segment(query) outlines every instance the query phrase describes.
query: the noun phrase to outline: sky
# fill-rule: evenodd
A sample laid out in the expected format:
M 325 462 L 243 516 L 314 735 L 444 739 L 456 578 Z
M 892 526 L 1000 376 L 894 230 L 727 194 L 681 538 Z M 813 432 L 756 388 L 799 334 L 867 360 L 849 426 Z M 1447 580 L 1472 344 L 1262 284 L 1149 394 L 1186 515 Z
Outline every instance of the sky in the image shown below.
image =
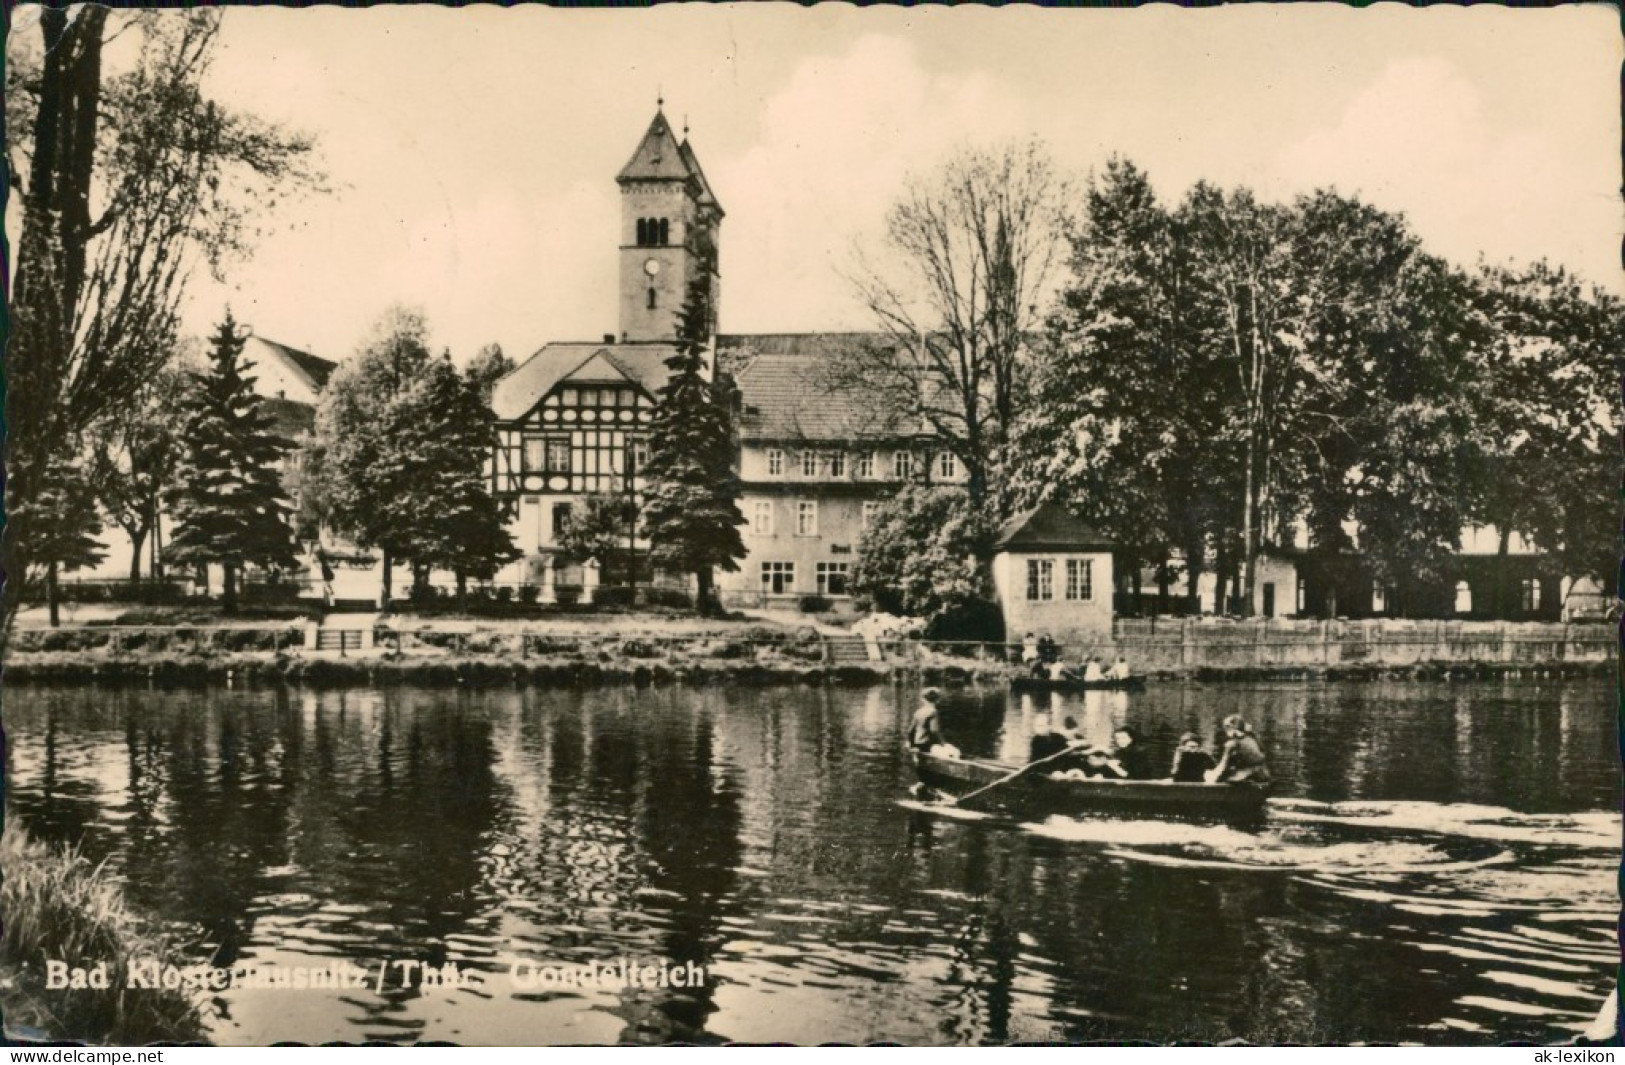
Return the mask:
M 184 324 L 202 335 L 227 304 L 260 335 L 338 360 L 351 354 L 390 304 L 418 304 L 459 362 L 492 341 L 520 359 L 550 340 L 587 340 L 615 330 L 619 191 L 614 182 L 664 97 L 666 114 L 689 138 L 723 207 L 721 327 L 727 333 L 869 328 L 849 281 L 860 248 L 878 248 L 886 209 L 912 173 L 927 174 L 957 148 L 1041 138 L 1064 169 L 1081 180 L 1116 152 L 1138 163 L 1170 201 L 1200 178 L 1282 200 L 1327 185 L 1406 215 L 1429 249 L 1458 262 L 1550 259 L 1622 293 L 1618 13 L 1600 4 L 1546 10 L 1297 4 L 1187 10 L 1160 4 L 1129 10 L 677 4 L 637 10 L 561 10 L 539 7 L 229 8 L 208 91 L 222 102 L 316 135 L 334 193 L 279 202 L 252 260 L 232 265 L 223 284 L 201 277 L 190 289 Z

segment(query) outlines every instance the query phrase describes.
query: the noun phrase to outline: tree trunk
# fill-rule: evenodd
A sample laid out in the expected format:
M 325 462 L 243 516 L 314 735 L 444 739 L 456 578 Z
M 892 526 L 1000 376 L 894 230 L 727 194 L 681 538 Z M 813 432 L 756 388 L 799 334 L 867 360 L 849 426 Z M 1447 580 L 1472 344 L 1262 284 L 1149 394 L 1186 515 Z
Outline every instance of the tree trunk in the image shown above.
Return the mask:
M 1169 614 L 1170 582 L 1167 558 L 1159 566 L 1157 574 L 1158 594 L 1158 613 L 1164 615 Z
M 387 611 L 392 597 L 393 555 L 387 548 L 382 551 L 382 586 L 380 604 L 381 609 Z
M 467 607 L 466 593 L 467 589 L 467 579 L 466 572 L 459 567 L 455 572 L 457 601 L 459 610 L 466 613 Z
M 165 572 L 162 563 L 162 555 L 161 544 L 162 532 L 161 517 L 155 506 L 150 519 L 152 553 L 150 561 L 149 572 L 155 580 L 163 580 Z
M 223 563 L 223 584 L 222 607 L 223 613 L 233 616 L 237 611 L 237 567 L 235 563 Z
M 1499 620 L 1507 618 L 1509 614 L 1507 607 L 1507 583 L 1506 574 L 1509 556 L 1510 530 L 1504 526 L 1498 529 L 1498 545 L 1494 584 L 1494 617 Z
M 714 616 L 720 612 L 719 606 L 715 601 L 715 593 L 713 583 L 713 573 L 710 567 L 703 567 L 695 571 L 697 584 L 696 599 L 696 606 L 698 613 L 702 616 Z
M 46 575 L 49 627 L 56 628 L 60 625 L 59 608 L 58 564 L 54 560 L 48 564 Z
M 133 584 L 138 584 L 141 579 L 141 568 L 143 549 L 146 541 L 147 531 L 144 527 L 133 531 L 126 529 L 132 540 L 132 551 L 129 580 Z
M 1221 547 L 1216 554 L 1214 571 L 1215 579 L 1215 586 L 1213 606 L 1213 613 L 1217 616 L 1221 616 L 1225 613 L 1224 604 L 1227 588 L 1229 561 L 1225 550 Z

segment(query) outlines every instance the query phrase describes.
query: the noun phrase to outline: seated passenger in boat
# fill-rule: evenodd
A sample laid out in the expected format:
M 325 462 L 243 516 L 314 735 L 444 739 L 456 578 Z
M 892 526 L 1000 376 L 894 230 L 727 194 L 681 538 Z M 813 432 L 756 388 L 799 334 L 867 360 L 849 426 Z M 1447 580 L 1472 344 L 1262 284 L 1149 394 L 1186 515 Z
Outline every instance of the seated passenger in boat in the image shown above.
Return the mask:
M 1207 774 L 1215 768 L 1215 763 L 1211 755 L 1203 748 L 1199 735 L 1194 732 L 1187 732 L 1181 735 L 1171 770 L 1171 778 L 1174 782 L 1187 783 L 1203 783 L 1207 778 Z
M 1127 680 L 1131 676 L 1128 665 L 1125 658 L 1120 655 L 1112 667 L 1106 674 L 1107 679 L 1116 680 Z
M 1139 741 L 1139 734 L 1130 726 L 1125 725 L 1115 730 L 1113 736 L 1114 747 L 1111 753 L 1112 758 L 1121 769 L 1124 777 L 1134 780 L 1148 780 L 1154 778 L 1147 750 Z
M 1099 682 L 1105 679 L 1098 657 L 1091 656 L 1084 666 L 1082 678 L 1085 682 Z
M 1048 679 L 1055 681 L 1066 681 L 1072 679 L 1074 673 L 1062 660 L 1058 659 L 1048 665 Z
M 1119 780 L 1127 778 L 1127 771 L 1113 756 L 1111 750 L 1098 746 L 1092 746 L 1084 752 L 1081 773 L 1083 778 Z
M 1039 660 L 1038 640 L 1034 633 L 1029 632 L 1023 637 L 1021 661 L 1030 667 Z
M 1041 715 L 1034 722 L 1034 732 L 1029 743 L 1029 763 L 1035 762 L 1052 757 L 1068 750 L 1071 745 L 1065 736 L 1053 730 L 1048 715 Z M 1064 769 L 1065 759 L 1056 759 L 1054 763 L 1057 769 Z
M 1046 665 L 1059 659 L 1061 651 L 1060 647 L 1049 634 L 1045 633 L 1037 641 L 1038 660 Z
M 1226 740 L 1218 765 L 1210 774 L 1210 779 L 1221 782 L 1236 782 L 1269 783 L 1271 779 L 1264 753 L 1249 724 L 1238 715 L 1229 715 L 1221 724 Z

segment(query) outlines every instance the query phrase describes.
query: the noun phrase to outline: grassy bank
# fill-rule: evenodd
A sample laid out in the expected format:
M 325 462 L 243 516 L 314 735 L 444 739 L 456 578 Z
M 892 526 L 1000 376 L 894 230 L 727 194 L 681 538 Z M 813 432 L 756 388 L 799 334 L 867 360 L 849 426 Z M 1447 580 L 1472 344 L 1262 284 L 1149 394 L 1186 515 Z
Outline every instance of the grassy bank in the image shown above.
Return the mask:
M 203 1040 L 204 1025 L 198 1002 L 178 990 L 123 988 L 123 976 L 131 960 L 169 960 L 171 948 L 130 911 L 119 888 L 104 872 L 73 850 L 56 850 L 32 839 L 15 817 L 8 817 L 0 841 L 0 910 L 4 915 L 3 939 L 0 943 L 7 986 L 3 993 L 5 1019 L 9 1030 L 36 1029 L 53 1038 L 136 1045 L 158 1041 L 191 1042 Z M 46 963 L 52 959 L 88 969 L 104 963 L 111 978 L 109 988 L 46 988 Z

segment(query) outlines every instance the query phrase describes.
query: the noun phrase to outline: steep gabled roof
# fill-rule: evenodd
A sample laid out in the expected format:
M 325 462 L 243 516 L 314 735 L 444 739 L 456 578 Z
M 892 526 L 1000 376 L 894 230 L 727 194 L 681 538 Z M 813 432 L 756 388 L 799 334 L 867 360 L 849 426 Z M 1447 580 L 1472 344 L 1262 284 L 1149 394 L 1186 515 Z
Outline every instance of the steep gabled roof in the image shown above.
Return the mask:
M 623 184 L 634 181 L 649 180 L 684 180 L 692 177 L 691 169 L 663 113 L 659 110 L 631 158 L 616 177 L 617 183 Z
M 1057 503 L 1046 502 L 1015 517 L 1002 528 L 994 542 L 995 551 L 1023 551 L 1046 550 L 1077 551 L 1110 550 L 1114 545 L 1096 530 L 1082 522 Z
M 333 362 L 259 336 L 253 336 L 252 340 L 256 341 L 289 364 L 307 379 L 314 391 L 323 389 L 337 364 Z
M 495 384 L 490 403 L 498 421 L 515 421 L 530 412 L 554 388 L 568 379 L 599 383 L 617 380 L 617 375 L 654 396 L 667 380 L 669 372 L 664 363 L 678 349 L 671 344 L 549 343 Z

